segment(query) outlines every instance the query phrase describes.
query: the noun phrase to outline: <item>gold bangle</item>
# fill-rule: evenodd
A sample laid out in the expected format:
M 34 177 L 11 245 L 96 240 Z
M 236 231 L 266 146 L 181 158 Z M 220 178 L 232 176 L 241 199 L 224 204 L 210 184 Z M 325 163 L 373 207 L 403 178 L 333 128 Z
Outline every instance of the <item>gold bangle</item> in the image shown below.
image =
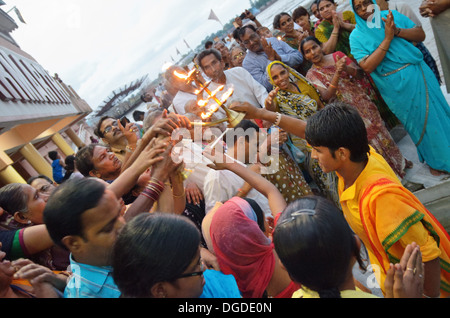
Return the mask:
M 387 52 L 388 50 L 380 46 L 377 48 L 379 48 L 384 51 Z
M 185 192 L 183 190 L 183 194 L 179 195 L 176 195 L 172 192 L 174 198 L 181 198 L 185 196 Z

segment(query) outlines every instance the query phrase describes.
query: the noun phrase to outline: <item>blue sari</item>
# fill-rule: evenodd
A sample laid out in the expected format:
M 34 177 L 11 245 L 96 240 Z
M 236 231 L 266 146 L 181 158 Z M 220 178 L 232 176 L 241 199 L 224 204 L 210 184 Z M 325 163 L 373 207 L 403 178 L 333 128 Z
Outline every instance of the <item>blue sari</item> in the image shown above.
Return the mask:
M 371 75 L 387 105 L 404 126 L 417 147 L 420 161 L 426 162 L 432 169 L 450 172 L 450 108 L 432 71 L 425 62 L 421 51 L 408 41 L 395 36 L 384 59 Z M 350 37 L 350 45 L 352 54 L 358 63 L 374 52 L 385 38 L 385 24 L 381 17 L 386 18 L 389 11 L 380 11 L 378 7 L 373 16 L 376 20 L 370 21 L 365 21 L 355 13 L 357 25 Z M 392 10 L 396 26 L 400 28 L 414 28 L 415 24 L 410 19 L 396 11 Z M 351 5 L 353 9 L 353 0 L 350 0 Z

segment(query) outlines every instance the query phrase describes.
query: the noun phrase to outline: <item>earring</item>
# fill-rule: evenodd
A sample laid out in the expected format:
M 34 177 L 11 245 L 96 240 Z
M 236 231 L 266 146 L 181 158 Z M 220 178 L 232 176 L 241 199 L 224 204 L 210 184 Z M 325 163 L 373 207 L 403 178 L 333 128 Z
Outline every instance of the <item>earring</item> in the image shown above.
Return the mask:
M 29 225 L 32 223 L 29 219 L 27 223 Z

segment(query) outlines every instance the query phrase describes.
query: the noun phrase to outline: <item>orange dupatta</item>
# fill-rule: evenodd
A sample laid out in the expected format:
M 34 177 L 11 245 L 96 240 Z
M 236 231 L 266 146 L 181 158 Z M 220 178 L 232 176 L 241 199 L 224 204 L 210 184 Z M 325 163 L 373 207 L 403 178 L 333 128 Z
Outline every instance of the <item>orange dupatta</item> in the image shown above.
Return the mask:
M 371 263 L 376 263 L 385 274 L 389 267 L 389 263 L 398 263 L 401 257 L 399 248 L 394 244 L 403 238 L 412 227 L 421 223 L 428 232 L 428 234 L 434 238 L 441 253 L 440 257 L 441 273 L 441 297 L 446 297 L 450 296 L 450 236 L 438 221 L 414 195 L 400 184 L 391 180 L 384 175 L 378 175 L 374 174 L 365 180 L 365 185 L 359 199 L 359 208 L 361 221 L 370 244 L 370 253 L 372 254 Z M 380 283 L 382 289 L 384 290 L 384 276 Z M 394 196 L 397 200 L 388 200 Z

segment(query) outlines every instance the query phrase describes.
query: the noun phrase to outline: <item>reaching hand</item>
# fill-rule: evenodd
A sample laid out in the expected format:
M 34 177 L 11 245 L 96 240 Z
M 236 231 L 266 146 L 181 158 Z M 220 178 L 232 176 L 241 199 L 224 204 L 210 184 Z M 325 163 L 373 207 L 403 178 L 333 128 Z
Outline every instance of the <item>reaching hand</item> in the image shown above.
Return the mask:
M 259 119 L 259 117 L 258 113 L 261 109 L 249 103 L 245 102 L 234 102 L 230 105 L 230 109 L 238 112 L 242 112 L 246 113 L 246 115 L 245 119 Z
M 272 111 L 276 111 L 275 102 L 274 102 L 278 93 L 280 89 L 280 88 L 277 87 L 269 93 L 269 94 L 265 101 L 265 108 L 268 110 Z
M 119 129 L 120 129 L 127 140 L 129 145 L 135 145 L 137 142 L 139 138 L 137 134 L 137 133 L 139 130 L 139 128 L 133 123 L 129 123 L 124 127 L 120 121 L 121 120 L 117 120 Z
M 224 170 L 228 169 L 228 164 L 229 164 L 235 161 L 234 159 L 229 156 L 225 154 L 223 150 L 224 148 L 223 142 L 219 142 L 216 146 L 215 148 L 206 147 L 204 151 L 203 150 L 203 155 L 208 159 L 213 162 L 212 164 L 208 164 L 207 166 L 212 169 L 217 170 Z M 215 151 L 219 148 L 219 146 L 221 151 Z

